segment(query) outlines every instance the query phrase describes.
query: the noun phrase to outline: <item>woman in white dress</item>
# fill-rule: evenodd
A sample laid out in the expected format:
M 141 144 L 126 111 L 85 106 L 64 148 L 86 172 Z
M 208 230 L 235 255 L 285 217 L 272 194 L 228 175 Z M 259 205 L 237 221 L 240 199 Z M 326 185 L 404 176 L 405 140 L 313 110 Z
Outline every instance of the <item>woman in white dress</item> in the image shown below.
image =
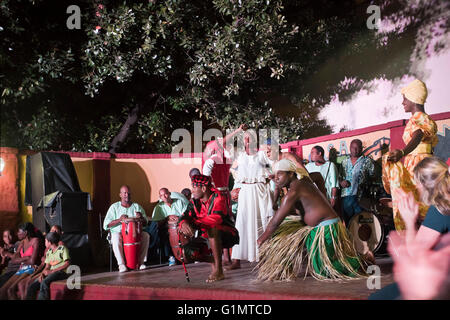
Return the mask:
M 270 188 L 269 181 L 270 170 L 272 162 L 267 156 L 266 151 L 257 151 L 256 144 L 256 135 L 252 135 L 251 132 L 247 132 L 244 137 L 245 152 L 241 152 L 237 157 L 237 178 L 235 182 L 240 185 L 240 189 L 238 197 L 238 203 L 235 226 L 239 233 L 240 240 L 239 244 L 234 246 L 232 250 L 232 265 L 227 269 L 230 270 L 240 268 L 240 260 L 247 260 L 251 262 L 258 261 L 258 254 L 257 239 L 265 230 L 268 223 L 269 219 L 273 214 L 273 193 Z

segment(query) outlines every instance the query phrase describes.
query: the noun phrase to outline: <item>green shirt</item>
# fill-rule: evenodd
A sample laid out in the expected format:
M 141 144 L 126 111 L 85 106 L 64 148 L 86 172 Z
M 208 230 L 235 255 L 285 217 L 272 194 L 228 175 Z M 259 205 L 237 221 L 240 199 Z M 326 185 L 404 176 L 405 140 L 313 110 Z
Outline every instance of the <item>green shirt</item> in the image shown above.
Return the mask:
M 63 245 L 58 246 L 54 252 L 52 249 L 48 249 L 46 255 L 45 262 L 46 264 L 50 264 L 50 270 L 54 270 L 60 267 L 67 261 L 70 259 L 68 248 Z M 66 269 L 60 271 L 67 271 L 67 267 Z
M 181 194 L 182 197 L 178 197 L 173 191 L 171 197 L 173 201 L 170 207 L 160 200 L 160 201 L 156 206 L 153 211 L 152 217 L 151 221 L 159 221 L 164 219 L 171 215 L 181 216 L 186 210 L 188 208 L 189 202 L 184 195 Z
M 111 228 L 108 228 L 108 224 L 114 220 L 119 219 L 122 215 L 126 215 L 130 218 L 136 218 L 136 212 L 140 212 L 147 223 L 148 219 L 144 209 L 140 205 L 136 203 L 132 203 L 130 207 L 128 208 L 122 206 L 120 201 L 111 205 L 108 211 L 104 220 L 103 226 L 104 230 L 109 230 L 113 233 L 121 233 L 121 223 Z

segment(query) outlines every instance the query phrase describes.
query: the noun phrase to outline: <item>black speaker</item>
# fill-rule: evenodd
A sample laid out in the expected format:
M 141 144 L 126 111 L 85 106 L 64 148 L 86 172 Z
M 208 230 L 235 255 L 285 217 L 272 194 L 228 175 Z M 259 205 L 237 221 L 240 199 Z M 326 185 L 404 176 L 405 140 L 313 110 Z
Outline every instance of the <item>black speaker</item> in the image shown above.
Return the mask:
M 88 209 L 90 201 L 89 193 L 79 192 L 61 192 L 57 191 L 57 192 L 47 195 L 41 203 L 39 207 L 44 206 L 44 214 L 46 222 L 49 226 L 60 225 L 63 231 L 69 233 L 87 233 L 88 229 Z
M 33 223 L 37 228 L 43 232 L 48 232 L 50 227 L 55 224 L 61 225 L 64 232 L 87 232 L 87 210 L 90 210 L 90 198 L 88 193 L 81 192 L 76 172 L 69 154 L 48 152 L 40 152 L 40 153 L 27 157 L 26 188 L 25 195 L 26 193 L 25 204 L 33 206 Z

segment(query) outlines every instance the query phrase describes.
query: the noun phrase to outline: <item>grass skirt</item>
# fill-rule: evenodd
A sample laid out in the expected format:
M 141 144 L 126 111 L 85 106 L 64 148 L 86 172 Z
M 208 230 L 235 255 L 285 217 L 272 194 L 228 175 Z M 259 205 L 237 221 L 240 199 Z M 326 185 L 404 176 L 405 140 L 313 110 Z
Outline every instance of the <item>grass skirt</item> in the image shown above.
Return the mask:
M 298 220 L 285 220 L 276 231 L 271 239 L 267 241 L 261 246 L 259 262 L 257 266 L 259 280 L 276 280 L 287 281 L 295 279 L 301 270 L 304 260 L 307 259 L 307 265 L 305 276 L 309 273 L 317 280 L 343 280 L 360 279 L 366 277 L 364 269 L 365 264 L 359 256 L 352 243 L 345 227 L 341 221 L 324 226 L 311 227 Z

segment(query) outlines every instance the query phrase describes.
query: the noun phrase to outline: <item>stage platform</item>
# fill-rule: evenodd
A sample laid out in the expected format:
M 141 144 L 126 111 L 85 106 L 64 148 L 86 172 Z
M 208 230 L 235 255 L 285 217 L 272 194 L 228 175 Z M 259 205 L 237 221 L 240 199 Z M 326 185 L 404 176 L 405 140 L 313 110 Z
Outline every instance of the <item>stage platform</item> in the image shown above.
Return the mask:
M 210 265 L 206 263 L 187 264 L 187 268 L 191 282 L 187 282 L 182 265 L 157 267 L 153 267 L 142 271 L 130 271 L 125 273 L 109 272 L 86 275 L 81 277 L 81 289 L 68 290 L 65 281 L 54 282 L 51 286 L 51 299 L 60 300 L 312 300 L 358 300 L 365 299 L 375 291 L 367 288 L 367 280 L 355 280 L 343 282 L 328 282 L 318 281 L 309 276 L 305 278 L 302 277 L 290 282 L 265 282 L 257 281 L 255 271 L 253 271 L 254 264 L 243 262 L 241 269 L 225 271 L 225 280 L 209 284 L 204 281 L 210 273 Z M 388 258 L 376 259 L 381 271 L 381 288 L 393 282 L 392 269 L 392 260 Z

